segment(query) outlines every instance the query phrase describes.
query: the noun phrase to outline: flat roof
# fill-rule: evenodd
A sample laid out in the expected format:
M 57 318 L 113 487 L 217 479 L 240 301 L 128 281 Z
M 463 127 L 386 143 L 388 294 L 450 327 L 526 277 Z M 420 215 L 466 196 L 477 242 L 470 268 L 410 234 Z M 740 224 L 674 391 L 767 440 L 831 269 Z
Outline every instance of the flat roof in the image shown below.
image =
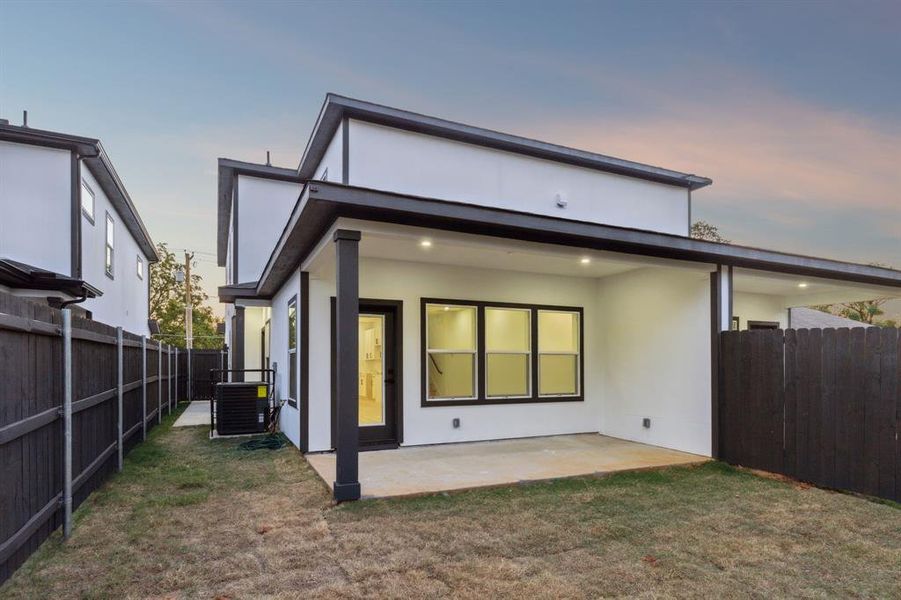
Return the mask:
M 0 123 L 0 141 L 42 146 L 74 151 L 82 157 L 84 163 L 96 179 L 131 234 L 150 262 L 155 262 L 159 260 L 154 243 L 130 197 L 99 139 L 85 137 L 22 126 Z
M 901 271 L 885 268 L 736 245 L 713 242 L 669 234 L 550 217 L 490 207 L 399 194 L 327 182 L 312 181 L 306 184 L 284 230 L 267 263 L 255 291 L 257 297 L 270 298 L 298 266 L 313 250 L 335 221 L 342 217 L 423 227 L 629 254 L 741 267 L 901 288 Z

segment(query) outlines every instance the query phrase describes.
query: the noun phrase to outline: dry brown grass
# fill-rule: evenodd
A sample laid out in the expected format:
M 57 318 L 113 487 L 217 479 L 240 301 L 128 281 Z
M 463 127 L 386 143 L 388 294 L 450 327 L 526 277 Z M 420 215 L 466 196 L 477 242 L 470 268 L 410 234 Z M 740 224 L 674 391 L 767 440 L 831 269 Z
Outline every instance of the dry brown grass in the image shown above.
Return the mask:
M 2 598 L 411 598 L 458 597 L 578 598 L 603 596 L 664 597 L 820 597 L 827 596 L 901 597 L 901 511 L 899 507 L 742 473 L 719 464 L 590 478 L 409 499 L 366 501 L 334 507 L 326 489 L 296 450 L 240 452 L 233 441 L 208 442 L 203 430 L 162 428 L 129 457 L 126 471 L 103 487 L 78 512 L 74 535 L 67 544 L 52 538 L 0 591 Z

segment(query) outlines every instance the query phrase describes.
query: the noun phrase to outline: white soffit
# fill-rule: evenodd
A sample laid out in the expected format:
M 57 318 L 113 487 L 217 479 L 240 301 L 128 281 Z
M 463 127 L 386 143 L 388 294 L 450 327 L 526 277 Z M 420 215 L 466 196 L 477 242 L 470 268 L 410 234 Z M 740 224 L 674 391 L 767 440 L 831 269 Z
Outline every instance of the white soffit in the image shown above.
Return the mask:
M 644 267 L 671 267 L 705 274 L 714 269 L 712 265 L 639 256 L 532 242 L 401 225 L 346 219 L 339 219 L 305 262 L 303 268 L 315 274 L 334 261 L 334 253 L 330 246 L 335 229 L 349 229 L 361 231 L 360 257 L 487 269 L 548 274 L 573 277 L 601 278 Z
M 791 298 L 796 306 L 856 300 L 864 300 L 885 297 L 901 297 L 901 289 L 879 286 L 870 286 L 862 284 L 790 274 L 763 271 L 740 268 L 735 268 L 733 272 L 733 285 L 735 292 L 770 295 Z

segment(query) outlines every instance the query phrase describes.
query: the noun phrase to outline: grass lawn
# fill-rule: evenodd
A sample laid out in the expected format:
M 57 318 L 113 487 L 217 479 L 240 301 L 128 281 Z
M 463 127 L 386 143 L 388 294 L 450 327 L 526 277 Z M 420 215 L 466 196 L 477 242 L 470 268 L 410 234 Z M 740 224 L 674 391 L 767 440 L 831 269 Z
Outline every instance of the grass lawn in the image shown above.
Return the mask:
M 1 598 L 202 598 L 493 597 L 548 598 L 626 595 L 648 597 L 819 597 L 828 596 L 901 597 L 901 510 L 896 506 L 758 477 L 717 464 L 587 478 L 409 499 L 373 500 L 334 506 L 326 489 L 295 448 L 242 452 L 235 441 L 208 442 L 204 428 L 170 429 L 171 419 L 127 458 L 125 471 L 103 486 L 77 511 L 74 535 L 67 544 L 53 536 L 0 590 Z

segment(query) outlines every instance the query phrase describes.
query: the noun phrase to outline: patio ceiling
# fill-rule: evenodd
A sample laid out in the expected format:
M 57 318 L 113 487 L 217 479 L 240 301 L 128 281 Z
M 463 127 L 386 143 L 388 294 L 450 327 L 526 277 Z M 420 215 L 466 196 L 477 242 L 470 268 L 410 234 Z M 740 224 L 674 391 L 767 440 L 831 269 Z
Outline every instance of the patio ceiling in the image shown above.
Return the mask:
M 889 297 L 901 297 L 901 289 L 884 286 L 865 285 L 852 282 L 823 278 L 771 272 L 740 268 L 735 268 L 733 274 L 733 284 L 735 293 L 752 293 L 782 297 L 784 307 L 809 306 L 819 304 L 830 304 L 840 302 L 858 301 Z
M 393 224 L 342 218 L 337 221 L 304 263 L 303 268 L 314 276 L 332 273 L 334 266 L 334 251 L 329 242 L 335 229 L 349 229 L 361 231 L 360 257 L 413 262 L 586 278 L 601 278 L 645 267 L 667 267 L 683 269 L 705 274 L 712 270 L 712 265 L 639 256 L 604 251 L 588 250 L 557 245 Z

